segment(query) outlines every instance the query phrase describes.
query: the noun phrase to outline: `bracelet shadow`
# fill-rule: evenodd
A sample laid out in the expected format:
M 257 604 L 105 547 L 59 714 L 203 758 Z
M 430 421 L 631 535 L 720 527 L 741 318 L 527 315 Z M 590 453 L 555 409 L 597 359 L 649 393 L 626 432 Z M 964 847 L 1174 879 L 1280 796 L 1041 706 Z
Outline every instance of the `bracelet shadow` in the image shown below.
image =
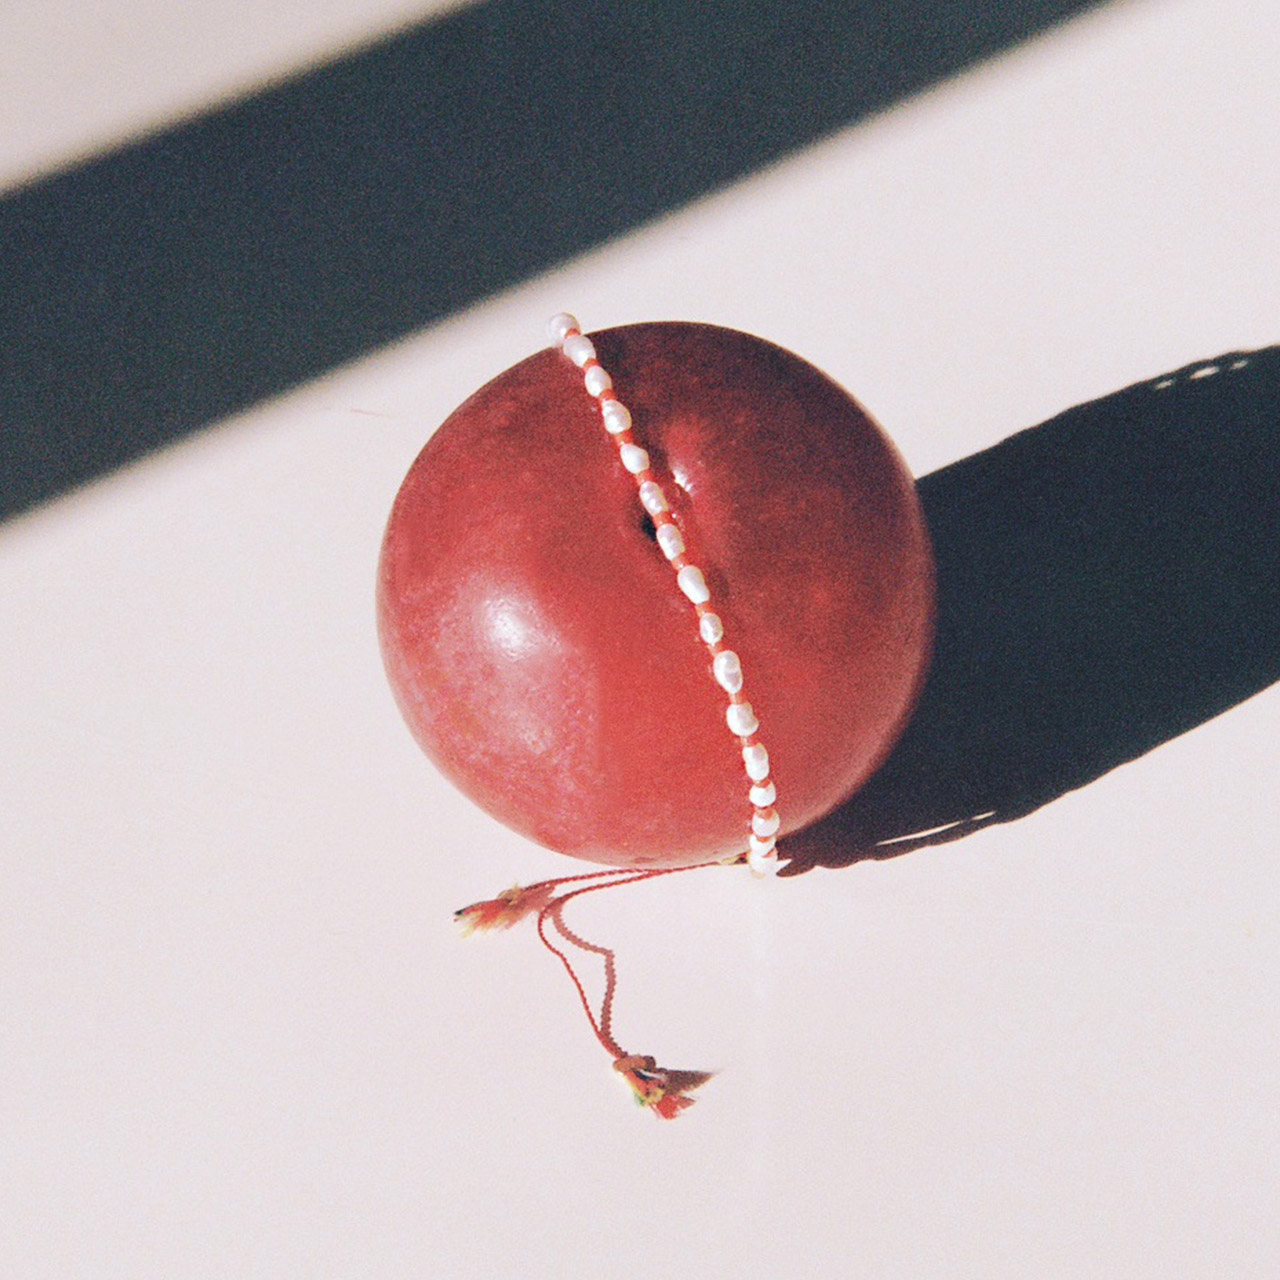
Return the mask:
M 1280 678 L 1280 346 L 1206 360 L 1078 407 L 920 480 L 918 487 L 934 542 L 938 573 L 937 632 L 932 666 L 914 716 L 894 750 L 866 786 L 830 815 L 778 844 L 790 875 L 898 855 L 1024 816 L 1223 712 Z

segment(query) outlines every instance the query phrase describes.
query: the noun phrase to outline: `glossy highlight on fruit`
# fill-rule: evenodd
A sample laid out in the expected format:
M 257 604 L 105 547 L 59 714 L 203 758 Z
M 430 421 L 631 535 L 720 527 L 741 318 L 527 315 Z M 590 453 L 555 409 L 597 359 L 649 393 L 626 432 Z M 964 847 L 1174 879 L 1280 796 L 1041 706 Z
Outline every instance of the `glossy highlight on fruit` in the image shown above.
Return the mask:
M 557 348 L 545 349 L 498 376 L 462 404 L 427 442 L 400 488 L 387 525 L 378 572 L 378 624 L 385 666 L 402 715 L 425 752 L 461 789 L 495 817 L 550 849 L 606 865 L 657 868 L 733 856 L 746 849 L 752 812 L 740 742 L 726 724 L 726 702 L 690 599 L 678 589 L 664 549 L 578 368 Z M 590 335 L 670 505 L 680 540 L 703 573 L 768 746 L 783 836 L 828 812 L 867 778 L 900 733 L 922 680 L 932 632 L 933 572 L 928 539 L 910 475 L 890 442 L 857 402 L 818 370 L 773 344 L 737 331 L 700 324 L 652 322 Z

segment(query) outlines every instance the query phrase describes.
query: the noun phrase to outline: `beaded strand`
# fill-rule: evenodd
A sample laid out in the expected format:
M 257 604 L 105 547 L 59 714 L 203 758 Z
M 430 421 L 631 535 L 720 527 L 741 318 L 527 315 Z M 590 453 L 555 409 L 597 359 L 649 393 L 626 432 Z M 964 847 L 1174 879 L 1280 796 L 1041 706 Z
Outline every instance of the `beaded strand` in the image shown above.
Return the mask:
M 554 345 L 582 372 L 585 389 L 598 402 L 602 423 L 616 444 L 623 468 L 634 478 L 641 506 L 654 523 L 657 545 L 674 571 L 677 586 L 696 610 L 700 637 L 711 657 L 711 673 L 728 698 L 726 720 L 730 733 L 738 738 L 749 785 L 748 798 L 752 808 L 746 862 L 756 877 L 774 873 L 778 868 L 776 839 L 780 824 L 767 749 L 758 737 L 759 721 L 743 693 L 744 678 L 739 654 L 725 646 L 723 622 L 711 605 L 711 594 L 702 570 L 688 558 L 683 537 L 674 520 L 666 493 L 652 471 L 648 452 L 631 435 L 632 415 L 614 391 L 611 377 L 599 363 L 593 343 L 582 332 L 578 320 L 568 313 L 559 313 L 548 322 L 548 333 Z

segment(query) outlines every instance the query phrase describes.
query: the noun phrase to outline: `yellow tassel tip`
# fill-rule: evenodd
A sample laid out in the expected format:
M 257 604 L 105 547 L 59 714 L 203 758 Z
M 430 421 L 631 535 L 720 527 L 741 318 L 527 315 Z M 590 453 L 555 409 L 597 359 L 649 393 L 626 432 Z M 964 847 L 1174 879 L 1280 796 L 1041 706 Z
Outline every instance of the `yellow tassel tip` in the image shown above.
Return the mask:
M 713 1076 L 711 1072 L 660 1069 L 652 1057 L 632 1055 L 618 1058 L 613 1065 L 632 1090 L 636 1103 L 651 1110 L 660 1118 L 672 1119 L 697 1100 L 686 1094 L 706 1082 Z
M 475 932 L 510 928 L 524 918 L 540 913 L 551 901 L 555 892 L 555 886 L 551 884 L 535 885 L 526 888 L 515 885 L 491 899 L 478 902 L 455 911 L 454 918 L 465 936 Z

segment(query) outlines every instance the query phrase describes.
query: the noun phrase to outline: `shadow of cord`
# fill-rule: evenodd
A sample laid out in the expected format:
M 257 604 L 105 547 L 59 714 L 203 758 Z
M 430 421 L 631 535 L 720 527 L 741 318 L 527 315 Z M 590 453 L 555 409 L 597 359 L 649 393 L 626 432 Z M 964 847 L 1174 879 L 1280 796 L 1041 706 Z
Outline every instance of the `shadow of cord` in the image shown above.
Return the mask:
M 1075 408 L 924 478 L 917 484 L 938 559 L 938 616 L 934 658 L 916 712 L 896 747 L 867 785 L 827 817 L 780 842 L 779 853 L 794 860 L 784 875 L 894 856 L 1021 817 L 1219 714 L 1280 679 L 1280 346 L 1205 360 Z

